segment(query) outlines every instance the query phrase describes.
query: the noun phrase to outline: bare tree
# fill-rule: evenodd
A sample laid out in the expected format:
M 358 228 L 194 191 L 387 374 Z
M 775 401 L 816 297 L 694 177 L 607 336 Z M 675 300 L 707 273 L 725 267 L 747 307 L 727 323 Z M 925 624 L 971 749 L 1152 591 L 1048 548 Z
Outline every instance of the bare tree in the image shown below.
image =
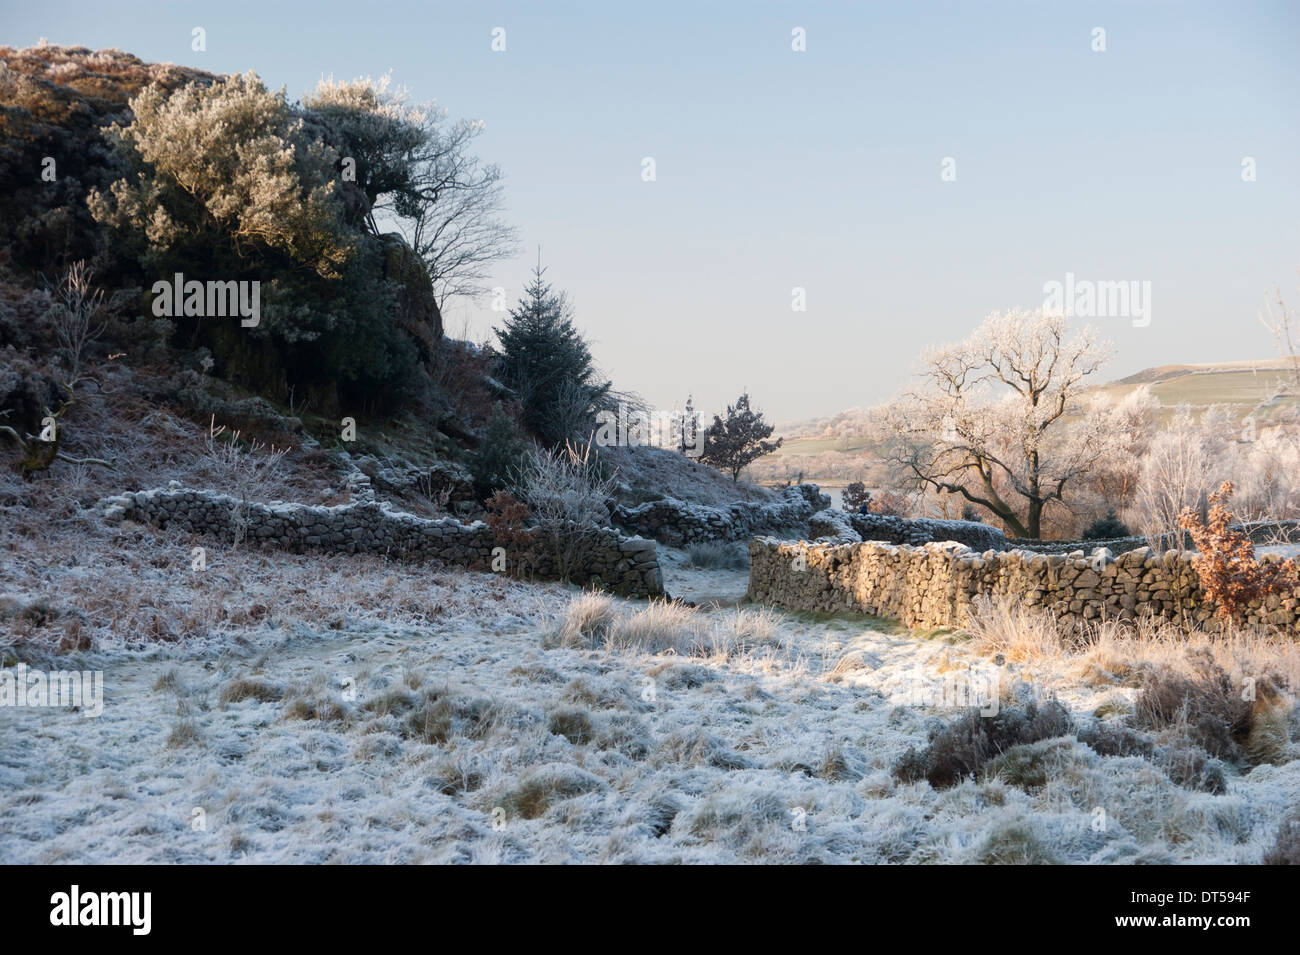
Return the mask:
M 1041 533 L 1043 510 L 1051 501 L 1062 502 L 1067 487 L 1094 469 L 1110 437 L 1106 408 L 1085 405 L 1082 394 L 1086 380 L 1100 368 L 1110 353 L 1089 328 L 1071 335 L 1065 317 L 1015 309 L 990 316 L 966 341 L 929 351 L 922 359 L 921 386 L 884 408 L 885 427 L 892 436 L 886 453 L 892 462 L 908 471 L 920 487 L 956 494 L 998 516 L 1014 536 L 1036 538 Z
M 459 126 L 444 145 L 438 159 L 438 184 L 429 187 L 430 201 L 417 204 L 409 217 L 398 219 L 398 228 L 428 269 L 439 309 L 453 296 L 473 298 L 487 291 L 484 283 L 492 264 L 510 258 L 518 246 L 516 231 L 499 218 L 503 203 L 502 173 L 496 164 L 480 165 L 478 158 L 469 154 L 465 149 L 476 128 Z
M 1278 354 L 1286 364 L 1285 382 L 1273 398 L 1300 395 L 1300 326 L 1294 309 L 1288 307 L 1279 288 L 1274 288 L 1274 300 L 1265 299 L 1265 313 L 1259 317 L 1261 322 L 1274 338 Z
M 245 539 L 250 522 L 250 500 L 255 497 L 273 497 L 279 488 L 283 459 L 290 449 L 279 449 L 254 439 L 244 445 L 239 431 L 227 432 L 225 425 L 216 426 L 214 416 L 210 421 L 205 447 L 207 461 L 216 474 L 220 487 L 234 499 L 231 508 L 231 524 L 233 543 L 236 547 Z
M 591 443 L 581 446 L 569 442 L 560 450 L 535 449 L 517 474 L 515 483 L 520 499 L 528 508 L 537 526 L 536 542 L 554 562 L 557 575 L 566 581 L 585 562 L 600 533 L 600 528 L 609 524 L 608 500 L 614 496 L 617 482 L 614 477 L 603 475 Z
M 440 311 L 451 296 L 474 297 L 486 291 L 483 284 L 492 263 L 513 257 L 517 250 L 517 233 L 499 217 L 503 206 L 502 173 L 496 164 L 486 164 L 470 151 L 473 141 L 484 131 L 483 121 L 467 120 L 447 123 L 446 110 L 433 103 L 410 103 L 404 90 L 389 90 L 389 76 L 376 80 L 365 78 L 347 82 L 323 81 L 303 103 L 333 126 L 343 150 L 355 164 L 355 190 L 348 190 L 352 218 L 364 220 L 374 234 L 381 234 L 380 222 L 389 219 L 427 267 Z
M 40 434 L 21 433 L 10 425 L 0 425 L 0 432 L 18 444 L 22 452 L 19 467 L 25 477 L 47 469 L 57 460 L 79 465 L 91 464 L 112 468 L 115 461 L 96 458 L 74 458 L 61 451 L 63 418 L 76 403 L 76 388 L 89 378 L 82 372 L 87 349 L 103 332 L 104 292 L 92 286 L 93 271 L 81 260 L 69 267 L 64 275 L 53 287 L 55 330 L 62 358 L 66 364 L 59 382 L 66 398 L 56 409 L 44 408 Z

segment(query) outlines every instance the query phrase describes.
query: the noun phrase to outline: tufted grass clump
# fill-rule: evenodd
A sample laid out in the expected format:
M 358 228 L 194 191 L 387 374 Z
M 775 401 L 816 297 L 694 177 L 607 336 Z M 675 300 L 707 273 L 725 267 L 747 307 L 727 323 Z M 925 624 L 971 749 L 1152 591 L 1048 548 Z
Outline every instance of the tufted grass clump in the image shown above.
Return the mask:
M 548 719 L 548 728 L 551 733 L 565 738 L 574 745 L 580 746 L 590 742 L 596 733 L 590 715 L 586 710 L 576 707 L 563 707 L 552 712 Z
M 706 641 L 708 626 L 697 609 L 678 602 L 663 599 L 650 601 L 645 607 L 630 614 L 621 615 L 613 620 L 606 633 L 605 644 L 608 649 L 623 652 L 642 652 L 651 654 L 672 651 L 680 655 L 695 654 Z
M 600 778 L 575 766 L 559 763 L 549 763 L 533 768 L 514 786 L 503 794 L 500 804 L 510 816 L 517 816 L 527 820 L 537 819 L 546 813 L 552 806 L 569 799 L 604 788 L 605 784 Z
M 614 600 L 606 594 L 596 591 L 586 591 L 574 598 L 559 619 L 553 622 L 543 637 L 543 645 L 549 648 L 592 648 L 603 644 L 609 629 L 617 614 Z
M 567 609 L 543 634 L 543 646 L 550 648 L 602 648 L 619 653 L 672 653 L 682 656 L 728 656 L 784 646 L 780 631 L 783 616 L 768 608 L 750 608 L 708 614 L 693 606 L 669 599 L 652 600 L 633 609 L 623 607 L 605 594 L 585 593 L 574 598 Z
M 741 542 L 715 542 L 711 541 L 691 544 L 686 548 L 690 567 L 708 569 L 742 570 L 750 566 L 748 547 Z
M 1056 857 L 1028 823 L 1021 820 L 1007 820 L 990 831 L 979 851 L 978 861 L 983 864 L 998 865 L 1057 864 Z
M 271 702 L 276 702 L 282 699 L 283 691 L 280 687 L 258 680 L 242 678 L 230 681 L 222 690 L 220 696 L 220 703 L 225 704 L 237 703 L 252 699 L 260 703 Z

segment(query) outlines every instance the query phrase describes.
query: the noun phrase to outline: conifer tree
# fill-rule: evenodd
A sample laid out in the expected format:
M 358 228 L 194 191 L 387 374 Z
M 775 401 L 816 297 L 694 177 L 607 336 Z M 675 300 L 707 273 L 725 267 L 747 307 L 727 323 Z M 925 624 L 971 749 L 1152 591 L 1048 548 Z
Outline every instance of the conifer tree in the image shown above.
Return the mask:
M 596 412 L 602 408 L 610 392 L 611 382 L 601 381 L 587 345 L 573 323 L 571 309 L 563 292 L 556 292 L 544 278 L 544 270 L 539 264 L 521 299 L 500 328 L 495 329 L 500 345 L 498 376 L 521 397 L 523 425 L 546 446 L 555 447 L 574 437 L 585 436 L 592 429 Z
M 755 459 L 772 452 L 781 446 L 783 439 L 779 437 L 775 442 L 766 440 L 773 432 L 773 426 L 764 422 L 762 413 L 751 410 L 749 394 L 743 393 L 734 406 L 728 406 L 725 420 L 717 414 L 705 434 L 705 444 L 701 461 L 731 474 L 735 483 L 741 470 Z

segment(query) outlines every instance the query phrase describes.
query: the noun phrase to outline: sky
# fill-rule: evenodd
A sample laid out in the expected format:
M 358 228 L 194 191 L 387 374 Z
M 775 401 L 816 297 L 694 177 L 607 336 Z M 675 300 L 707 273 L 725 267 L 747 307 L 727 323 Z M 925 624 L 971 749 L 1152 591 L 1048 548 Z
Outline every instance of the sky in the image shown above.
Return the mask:
M 1116 348 L 1108 380 L 1157 364 L 1262 358 L 1274 348 L 1258 317 L 1272 289 L 1300 301 L 1300 3 L 1019 3 L 489 2 L 133 3 L 0 0 L 0 43 L 26 47 L 39 41 L 109 48 L 222 73 L 250 70 L 296 99 L 325 77 L 391 76 L 417 100 L 435 100 L 455 117 L 484 120 L 477 152 L 505 170 L 506 218 L 518 229 L 523 249 L 488 281 L 516 299 L 540 250 L 550 281 L 567 292 L 597 360 L 617 386 L 667 410 L 694 394 L 696 407 L 712 413 L 748 388 L 755 406 L 782 422 L 885 401 L 903 385 L 923 348 L 965 337 L 992 311 L 1043 306 L 1046 282 L 1149 282 L 1149 311 L 1087 318 Z M 451 304 L 443 318 L 449 333 L 484 340 L 501 318 L 486 300 Z M 205 30 L 206 51 L 191 50 L 193 28 Z M 505 50 L 492 50 L 497 28 L 504 30 Z

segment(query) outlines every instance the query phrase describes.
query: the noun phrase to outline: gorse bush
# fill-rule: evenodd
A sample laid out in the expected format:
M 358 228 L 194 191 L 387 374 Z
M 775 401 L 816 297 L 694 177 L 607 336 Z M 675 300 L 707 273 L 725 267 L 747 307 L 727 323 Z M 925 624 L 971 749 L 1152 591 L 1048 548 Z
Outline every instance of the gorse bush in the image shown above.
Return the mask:
M 1131 530 L 1118 517 L 1115 511 L 1112 509 L 1107 512 L 1106 516 L 1095 521 L 1086 528 L 1083 533 L 1083 540 L 1104 540 L 1131 536 Z
M 149 64 L 117 50 L 93 52 L 85 48 L 43 45 L 25 49 L 0 47 L 0 210 L 0 244 L 9 250 L 14 265 L 34 273 L 56 273 L 78 259 L 92 260 L 98 250 L 98 231 L 85 202 L 88 189 L 106 186 L 123 173 L 101 130 L 105 125 L 128 115 L 127 100 L 151 84 L 168 90 L 188 82 L 210 79 L 209 73 L 169 64 Z
M 135 235 L 141 244 L 142 265 L 160 261 L 167 251 L 185 242 L 205 250 L 224 245 L 235 262 L 257 265 L 274 255 L 326 278 L 338 278 L 355 245 L 355 236 L 344 226 L 335 173 L 337 150 L 312 137 L 281 91 L 272 94 L 253 73 L 224 77 L 209 85 L 190 84 L 170 92 L 151 85 L 131 100 L 132 121 L 113 125 L 110 134 L 133 173 L 114 181 L 107 195 L 92 189 L 88 200 L 95 218 Z
M 415 348 L 399 334 L 394 318 L 402 288 L 386 275 L 381 243 L 347 221 L 338 167 L 337 134 L 325 123 L 271 92 L 251 73 L 166 90 L 151 85 L 130 101 L 131 119 L 113 124 L 108 133 L 125 173 L 105 190 L 91 189 L 87 201 L 93 217 L 110 230 L 120 248 L 133 259 L 143 285 L 181 273 L 189 280 L 257 281 L 260 285 L 261 315 L 257 327 L 243 328 L 228 319 L 185 315 L 172 317 L 175 343 L 209 348 L 217 374 L 277 397 L 292 389 L 314 393 L 322 410 L 345 400 L 379 411 L 406 397 L 415 364 Z

